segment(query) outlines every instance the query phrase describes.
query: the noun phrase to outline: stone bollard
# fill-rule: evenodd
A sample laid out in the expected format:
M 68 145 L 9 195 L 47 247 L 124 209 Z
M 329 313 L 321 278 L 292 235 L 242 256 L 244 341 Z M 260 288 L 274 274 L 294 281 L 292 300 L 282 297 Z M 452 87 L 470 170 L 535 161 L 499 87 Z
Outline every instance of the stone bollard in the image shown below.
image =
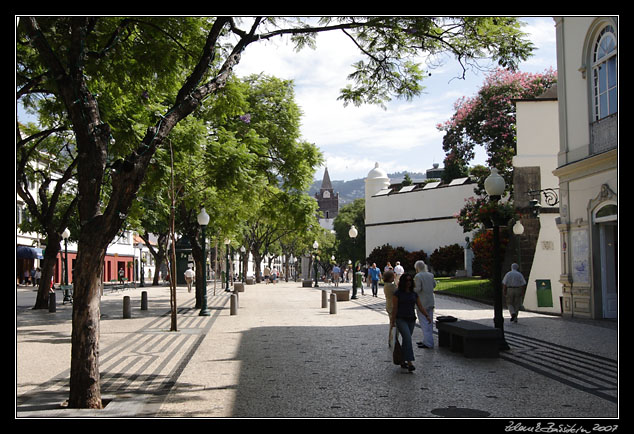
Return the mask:
M 324 308 L 326 308 L 328 303 L 327 296 L 327 291 L 325 290 L 321 290 L 322 299 L 321 303 L 321 307 Z
M 148 310 L 148 300 L 147 291 L 142 291 L 141 296 L 141 310 Z
M 48 307 L 48 311 L 52 313 L 55 312 L 56 312 L 56 294 L 53 292 L 49 292 Z
M 233 294 L 231 295 L 230 306 L 230 315 L 237 315 L 238 311 L 238 298 L 237 294 Z
M 124 296 L 123 301 L 123 318 L 131 318 L 131 305 L 130 296 Z
M 330 297 L 330 314 L 336 314 L 337 312 L 337 307 L 336 294 L 331 294 Z

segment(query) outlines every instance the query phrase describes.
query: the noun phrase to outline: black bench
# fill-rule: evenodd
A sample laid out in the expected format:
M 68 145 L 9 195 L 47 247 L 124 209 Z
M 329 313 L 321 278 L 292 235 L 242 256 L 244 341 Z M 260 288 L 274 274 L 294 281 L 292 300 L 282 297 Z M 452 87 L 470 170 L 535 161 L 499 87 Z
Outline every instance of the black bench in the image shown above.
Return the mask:
M 453 322 L 436 322 L 436 327 L 438 331 L 438 341 L 439 347 L 449 347 L 452 352 L 458 352 L 463 353 L 465 357 L 472 358 L 492 358 L 499 357 L 499 350 L 501 334 L 499 329 L 470 321 L 461 320 Z

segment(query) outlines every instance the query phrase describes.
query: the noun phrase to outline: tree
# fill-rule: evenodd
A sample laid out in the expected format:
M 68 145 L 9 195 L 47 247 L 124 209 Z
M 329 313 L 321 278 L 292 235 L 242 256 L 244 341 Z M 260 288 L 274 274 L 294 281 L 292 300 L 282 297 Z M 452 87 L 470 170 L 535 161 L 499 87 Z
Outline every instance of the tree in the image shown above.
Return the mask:
M 398 260 L 403 267 L 406 273 L 415 273 L 415 262 L 419 260 L 427 261 L 427 254 L 422 250 L 409 252 L 403 246 L 394 247 L 389 244 L 386 244 L 379 247 L 374 248 L 367 258 L 368 264 L 376 263 L 378 268 L 383 269 L 385 265 L 389 262 L 394 266 Z
M 256 281 L 260 282 L 261 263 L 265 255 L 272 252 L 273 248 L 277 246 L 287 237 L 297 232 L 315 232 L 310 230 L 311 227 L 317 227 L 318 223 L 316 218 L 317 204 L 311 197 L 304 193 L 296 193 L 287 192 L 273 186 L 266 186 L 260 194 L 261 199 L 254 208 L 252 216 L 246 222 L 243 234 L 246 246 L 253 255 L 256 272 Z M 303 242 L 311 242 L 309 238 L 305 238 Z
M 37 131 L 27 137 L 21 138 L 19 128 L 18 133 L 16 172 L 16 189 L 19 196 L 27 206 L 29 219 L 21 224 L 21 230 L 37 232 L 46 235 L 44 257 L 41 263 L 41 277 L 35 304 L 32 309 L 47 309 L 50 285 L 62 239 L 62 232 L 69 227 L 77 205 L 77 196 L 74 191 L 74 184 L 68 181 L 74 178 L 77 160 L 72 149 L 72 145 L 58 127 Z M 32 195 L 29 187 L 32 183 L 38 185 L 37 198 Z M 24 128 L 28 131 L 33 131 L 33 128 Z
M 456 243 L 456 244 L 440 247 L 434 250 L 434 251 L 430 256 L 429 261 L 436 275 L 440 274 L 447 276 L 453 274 L 458 269 L 463 266 L 464 260 L 464 251 L 463 247 Z
M 537 97 L 556 82 L 556 72 L 548 70 L 540 74 L 517 72 L 506 69 L 498 69 L 487 76 L 483 85 L 475 96 L 469 98 L 463 97 L 454 104 L 455 112 L 449 120 L 437 126 L 439 130 L 444 131 L 443 148 L 446 152 L 445 165 L 449 173 L 455 176 L 466 176 L 466 166 L 474 157 L 474 149 L 476 145 L 485 146 L 488 156 L 488 166 L 497 168 L 500 174 L 506 178 L 507 185 L 511 185 L 510 172 L 512 165 L 512 158 L 516 152 L 516 120 L 514 99 Z
M 315 25 L 292 19 L 255 17 L 248 20 L 246 30 L 240 27 L 244 22 L 228 16 L 214 18 L 162 17 L 21 17 L 17 31 L 18 41 L 33 48 L 29 58 L 19 59 L 38 65 L 25 71 L 42 71 L 43 87 L 55 96 L 58 107 L 62 108 L 75 136 L 78 155 L 77 169 L 79 232 L 74 293 L 69 408 L 102 408 L 99 375 L 99 295 L 100 273 L 107 246 L 123 224 L 157 150 L 166 145 L 166 139 L 177 124 L 200 108 L 208 97 L 221 91 L 246 47 L 255 42 L 289 34 L 298 47 L 313 44 L 316 33 L 339 30 L 345 32 L 370 60 L 358 63 L 351 77 L 355 85 L 342 90 L 342 100 L 356 104 L 385 102 L 392 95 L 409 98 L 420 93 L 422 71 L 409 57 L 421 53 L 452 52 L 463 66 L 477 56 L 493 56 L 504 66 L 512 66 L 529 55 L 531 47 L 524 39 L 516 19 L 480 17 L 437 18 L 431 17 L 325 18 Z
M 474 235 L 471 245 L 474 253 L 473 269 L 475 274 L 485 278 L 491 277 L 493 273 L 493 232 L 490 230 L 481 230 Z M 504 257 L 505 252 L 509 241 L 509 235 L 508 231 L 502 230 L 500 232 L 500 257 Z
M 365 201 L 362 199 L 356 199 L 351 203 L 342 206 L 333 222 L 333 227 L 336 233 L 337 247 L 337 251 L 336 256 L 344 260 L 361 261 L 365 259 Z M 356 228 L 358 232 L 356 239 L 351 239 L 349 235 L 349 231 L 353 224 Z

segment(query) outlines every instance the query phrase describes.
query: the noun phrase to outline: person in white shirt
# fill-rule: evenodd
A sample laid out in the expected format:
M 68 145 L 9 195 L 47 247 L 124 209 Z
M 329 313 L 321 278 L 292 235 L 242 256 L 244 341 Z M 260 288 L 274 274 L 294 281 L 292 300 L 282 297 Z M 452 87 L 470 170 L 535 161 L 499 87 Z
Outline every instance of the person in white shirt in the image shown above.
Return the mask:
M 190 266 L 184 273 L 186 284 L 187 282 L 188 292 L 191 292 L 192 284 L 193 281 L 195 276 L 195 273 Z
M 404 268 L 400 265 L 400 261 L 397 261 L 393 271 L 394 271 L 395 276 L 394 280 L 394 284 L 398 287 L 398 283 L 400 278 L 403 273 L 404 275 Z
M 425 263 L 421 260 L 415 262 L 415 269 L 417 273 L 414 278 L 414 291 L 419 294 L 420 301 L 425 310 L 428 315 L 425 315 L 418 307 L 416 311 L 421 329 L 423 333 L 423 341 L 417 342 L 418 348 L 426 348 L 430 349 L 434 348 L 433 331 L 433 314 L 435 305 L 434 290 L 436 283 L 433 274 L 429 272 Z
M 503 294 L 506 299 L 509 312 L 511 315 L 511 322 L 517 323 L 519 310 L 522 304 L 526 287 L 526 280 L 519 270 L 518 264 L 514 263 L 511 266 L 511 270 L 504 277 L 502 281 L 503 290 Z

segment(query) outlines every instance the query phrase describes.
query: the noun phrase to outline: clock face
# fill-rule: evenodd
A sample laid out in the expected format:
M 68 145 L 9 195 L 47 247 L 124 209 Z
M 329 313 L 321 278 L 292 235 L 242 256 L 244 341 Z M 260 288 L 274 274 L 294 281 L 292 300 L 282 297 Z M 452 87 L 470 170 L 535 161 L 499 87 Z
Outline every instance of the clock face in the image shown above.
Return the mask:
M 330 194 L 329 191 L 324 191 L 323 196 L 323 198 L 330 198 Z

